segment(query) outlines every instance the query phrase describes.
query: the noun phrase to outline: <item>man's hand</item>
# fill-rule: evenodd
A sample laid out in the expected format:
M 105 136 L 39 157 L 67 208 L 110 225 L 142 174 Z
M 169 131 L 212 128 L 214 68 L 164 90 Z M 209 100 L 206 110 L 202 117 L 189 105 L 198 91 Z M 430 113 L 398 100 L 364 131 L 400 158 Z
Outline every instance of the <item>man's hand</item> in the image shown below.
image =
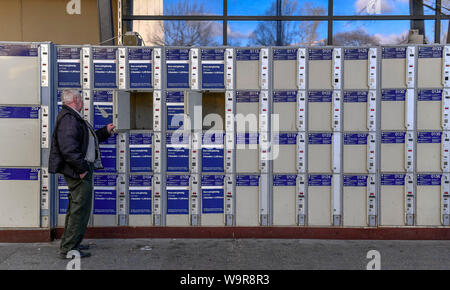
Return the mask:
M 107 125 L 107 130 L 110 136 L 111 134 L 112 136 L 113 130 L 114 130 L 116 126 L 113 124 L 111 123 Z
M 81 174 L 80 175 L 80 179 L 82 179 L 87 175 L 88 171 L 85 172 Z

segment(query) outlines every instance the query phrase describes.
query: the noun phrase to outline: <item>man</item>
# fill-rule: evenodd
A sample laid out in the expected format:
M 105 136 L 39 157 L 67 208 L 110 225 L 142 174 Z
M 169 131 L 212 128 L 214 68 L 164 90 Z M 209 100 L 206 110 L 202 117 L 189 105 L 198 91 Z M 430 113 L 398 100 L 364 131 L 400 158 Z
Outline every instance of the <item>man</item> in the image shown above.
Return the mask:
M 112 123 L 96 131 L 92 127 L 83 117 L 81 113 L 83 108 L 83 101 L 79 92 L 74 90 L 64 90 L 61 97 L 63 104 L 62 110 L 58 114 L 55 127 L 52 138 L 49 162 L 49 173 L 62 173 L 69 189 L 69 201 L 66 216 L 64 233 L 61 240 L 60 253 L 60 258 L 66 258 L 67 253 L 73 250 L 77 250 L 82 258 L 90 256 L 90 253 L 81 251 L 89 248 L 89 246 L 81 245 L 89 219 L 92 205 L 93 173 L 94 169 L 103 169 L 100 157 L 99 144 L 111 136 L 115 127 Z

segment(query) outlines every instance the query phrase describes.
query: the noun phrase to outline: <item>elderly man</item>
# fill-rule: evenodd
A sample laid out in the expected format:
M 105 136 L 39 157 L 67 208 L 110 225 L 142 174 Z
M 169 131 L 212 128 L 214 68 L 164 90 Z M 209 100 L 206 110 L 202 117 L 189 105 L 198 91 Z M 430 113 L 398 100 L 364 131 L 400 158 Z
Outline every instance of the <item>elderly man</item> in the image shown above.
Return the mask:
M 90 253 L 81 251 L 88 249 L 88 246 L 81 245 L 89 219 L 92 205 L 93 175 L 94 169 L 103 169 L 100 157 L 99 144 L 111 136 L 115 127 L 112 123 L 96 131 L 93 128 L 83 117 L 81 113 L 83 108 L 83 101 L 79 92 L 74 90 L 63 90 L 62 97 L 63 107 L 57 117 L 55 128 L 53 133 L 49 161 L 49 173 L 62 173 L 69 189 L 69 201 L 66 216 L 64 233 L 61 240 L 60 251 L 60 257 L 65 259 L 68 252 L 72 250 L 77 250 L 81 257 L 89 257 Z

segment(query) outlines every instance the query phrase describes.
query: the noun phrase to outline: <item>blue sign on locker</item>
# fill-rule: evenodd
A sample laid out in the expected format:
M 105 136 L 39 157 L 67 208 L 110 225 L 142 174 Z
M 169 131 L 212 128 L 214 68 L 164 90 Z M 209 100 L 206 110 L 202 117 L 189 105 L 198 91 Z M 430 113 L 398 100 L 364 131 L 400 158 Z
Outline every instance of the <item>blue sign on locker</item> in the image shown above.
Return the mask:
M 331 102 L 332 98 L 332 91 L 309 91 L 308 94 L 308 102 Z
M 442 99 L 442 94 L 443 90 L 441 89 L 433 89 L 431 90 L 419 90 L 418 93 L 418 101 L 441 101 Z
M 30 57 L 34 57 L 38 56 L 38 50 L 37 45 L 28 45 L 8 44 L 0 44 L 0 56 L 13 56 Z
M 331 60 L 332 58 L 333 49 L 309 49 L 309 60 Z
M 167 133 L 166 136 L 167 166 L 167 172 L 189 172 L 189 135 L 181 133 Z
M 417 142 L 420 143 L 441 143 L 442 136 L 442 132 L 418 132 L 417 135 Z
M 62 175 L 58 175 L 58 213 L 61 214 L 66 214 L 69 200 L 69 192 L 68 187 Z
M 225 49 L 201 49 L 202 71 L 202 89 L 224 89 L 224 53 Z
M 405 137 L 406 133 L 404 132 L 382 132 L 382 143 L 385 144 L 400 144 L 405 143 Z
M 367 185 L 367 180 L 368 176 L 366 175 L 345 175 L 343 176 L 344 180 L 344 186 L 347 187 L 366 187 Z
M 381 185 L 386 186 L 403 186 L 405 183 L 405 174 L 381 174 Z
M 39 178 L 39 173 L 40 169 L 20 168 L 0 168 L 0 180 L 38 180 Z
M 237 49 L 236 56 L 236 60 L 239 61 L 250 61 L 259 60 L 260 54 L 260 49 Z
M 117 88 L 116 80 L 117 82 L 116 59 L 116 48 L 93 48 L 93 52 L 94 80 L 94 88 Z
M 147 215 L 152 214 L 152 192 L 151 188 L 152 184 L 152 175 L 130 175 L 129 180 L 129 203 L 130 201 L 129 210 L 129 214 L 138 215 Z
M 63 88 L 77 88 L 81 87 L 81 60 L 80 62 L 81 48 L 79 47 L 57 47 L 57 69 L 58 87 Z
M 277 92 L 273 92 L 273 101 L 274 103 L 291 102 L 296 102 L 297 100 L 297 91 L 275 91 Z
M 259 182 L 260 176 L 258 175 L 237 175 L 236 178 L 236 186 L 259 186 Z
M 297 60 L 297 49 L 273 49 L 273 60 Z
M 166 64 L 167 84 L 167 88 L 189 88 L 189 49 L 166 49 Z
M 346 48 L 348 49 L 344 49 L 344 59 L 347 60 L 367 60 L 368 58 L 368 53 L 369 49 L 367 48 Z
M 273 186 L 296 186 L 297 175 L 274 175 L 273 180 Z
M 182 130 L 184 126 L 184 92 L 180 92 L 166 92 L 167 122 L 167 130 Z
M 108 172 L 116 172 L 117 152 L 116 147 L 113 145 L 101 145 L 100 147 L 100 151 L 101 159 L 104 169 L 101 169 L 101 171 Z
M 443 52 L 443 47 L 439 46 L 430 46 L 432 47 L 424 46 L 419 46 L 418 50 L 418 54 L 419 58 L 442 58 Z
M 406 58 L 406 47 L 383 47 L 382 50 L 382 58 L 385 59 L 397 59 Z
M 214 133 L 216 134 L 204 133 L 202 140 L 202 172 L 224 172 L 224 133 Z
M 169 175 L 166 180 L 167 194 L 167 214 L 189 214 L 189 175 Z
M 128 52 L 129 74 L 129 78 L 130 88 L 141 88 L 145 89 L 148 88 L 152 88 L 152 62 L 151 64 L 152 56 L 152 48 L 129 48 Z
M 111 174 L 106 175 L 94 175 L 94 214 L 105 215 L 116 215 L 116 189 L 117 175 Z
M 344 103 L 362 103 L 367 102 L 368 98 L 368 92 L 366 91 L 345 91 L 344 94 Z
M 331 186 L 332 175 L 311 175 L 313 174 L 309 175 L 308 184 L 310 186 Z
M 0 120 L 1 118 L 12 119 L 38 119 L 39 117 L 39 113 L 40 107 L 36 106 L 32 107 L 20 107 L 4 106 L 0 106 Z
M 382 101 L 405 101 L 406 95 L 406 90 L 402 89 L 398 89 L 400 90 L 382 90 Z
M 202 214 L 220 214 L 224 212 L 224 175 L 207 175 L 202 177 L 202 182 L 201 180 L 202 190 Z
M 417 185 L 420 186 L 439 186 L 441 185 L 441 181 L 442 175 L 440 174 L 418 174 L 417 177 Z
M 130 172 L 152 172 L 152 133 L 131 133 L 130 136 L 129 146 L 130 152 Z

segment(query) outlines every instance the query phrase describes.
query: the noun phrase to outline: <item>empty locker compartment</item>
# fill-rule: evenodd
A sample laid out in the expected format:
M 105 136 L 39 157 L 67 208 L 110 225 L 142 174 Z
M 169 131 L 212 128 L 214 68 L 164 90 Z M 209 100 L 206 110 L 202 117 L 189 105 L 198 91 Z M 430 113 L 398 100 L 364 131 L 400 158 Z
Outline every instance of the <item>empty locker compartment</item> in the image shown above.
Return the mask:
M 190 134 L 186 132 L 176 132 L 172 133 L 166 133 L 166 168 L 167 172 L 189 172 L 190 146 Z
M 348 90 L 359 89 L 368 89 L 368 72 L 369 68 L 368 61 L 369 48 L 345 48 L 344 51 L 344 89 Z
M 202 129 L 207 130 L 220 131 L 225 130 L 225 92 L 202 92 L 202 101 L 201 105 L 202 115 Z
M 256 90 L 260 89 L 260 59 L 261 49 L 257 48 L 253 49 L 236 49 L 236 90 Z
M 308 172 L 315 173 L 328 173 L 332 171 L 332 133 L 309 133 L 308 138 L 308 150 L 307 148 L 308 156 Z
M 0 166 L 29 166 L 38 167 L 41 163 L 41 153 L 40 155 L 41 140 L 40 107 L 36 106 L 32 107 L 18 107 L 0 106 L 0 134 L 3 138 L 0 138 L 0 146 L 2 149 L 2 153 L 0 156 Z
M 287 48 L 275 48 L 272 50 L 273 70 L 273 89 L 278 90 L 293 90 L 297 88 L 297 49 Z
M 344 175 L 343 202 L 343 225 L 353 227 L 363 227 L 367 226 L 367 189 L 368 175 Z
M 441 174 L 417 174 L 417 183 L 416 206 L 417 210 L 416 219 L 416 224 L 419 226 L 441 226 L 441 181 L 442 177 Z
M 213 133 L 215 132 L 205 132 L 202 137 L 201 154 L 201 167 L 203 173 L 211 173 L 224 172 L 224 138 L 225 134 L 222 132 Z
M 309 175 L 308 186 L 308 226 L 332 226 L 332 175 Z
M 64 227 L 65 225 L 65 219 L 67 211 L 69 200 L 69 190 L 66 182 L 63 175 L 59 174 L 57 176 L 57 206 L 58 210 L 57 217 L 57 226 L 60 227 Z
M 309 71 L 308 75 L 310 80 L 308 81 L 310 90 L 331 90 L 334 88 L 332 86 L 333 82 L 332 61 L 333 49 L 331 48 L 320 49 L 316 48 L 309 48 L 309 61 L 308 65 Z
M 37 44 L 0 44 L 0 67 L 2 68 L 0 71 L 0 81 L 2 84 L 2 88 L 0 92 L 0 104 L 40 104 L 40 70 L 39 49 Z
M 81 88 L 81 47 L 58 46 L 56 49 L 57 67 L 57 84 L 58 88 Z
M 406 68 L 407 64 L 406 60 L 407 48 L 405 47 L 382 47 L 382 66 L 381 77 L 382 75 L 381 84 L 383 89 L 398 88 L 406 88 Z
M 368 126 L 367 122 L 368 118 L 367 112 L 368 112 L 368 91 L 344 91 L 344 105 L 343 113 L 344 131 L 368 131 Z
M 381 172 L 405 172 L 405 140 L 406 132 L 382 132 L 381 135 L 382 140 L 381 149 Z
M 331 131 L 332 121 L 332 91 L 308 91 L 308 127 L 310 131 Z
M 235 116 L 236 122 L 236 132 L 258 132 L 259 113 L 259 109 L 260 91 L 236 91 L 236 112 Z
M 128 47 L 128 71 L 129 89 L 149 89 L 153 88 L 152 78 L 153 68 L 153 61 L 152 59 L 153 49 L 148 47 L 143 48 L 135 47 Z
M 168 175 L 166 178 L 166 226 L 189 226 L 189 198 L 190 194 L 189 185 L 189 175 Z
M 94 89 L 98 89 L 109 88 L 113 89 L 117 88 L 117 47 L 92 47 L 93 62 L 93 85 Z
M 345 133 L 344 136 L 343 160 L 344 172 L 347 173 L 367 173 L 368 167 L 367 160 L 368 162 L 368 133 Z
M 442 80 L 443 62 L 442 58 L 443 54 L 443 46 L 418 46 L 418 67 L 417 71 L 418 75 L 418 88 L 442 88 Z
M 94 174 L 93 179 L 94 186 L 93 195 L 93 226 L 101 227 L 106 226 L 115 226 L 118 224 L 117 217 L 117 174 Z
M 442 126 L 441 125 L 442 96 L 443 90 L 441 89 L 435 89 L 431 90 L 418 90 L 417 115 L 417 130 L 441 130 Z
M 260 179 L 260 175 L 247 175 L 238 174 L 236 177 L 236 199 L 235 203 L 236 209 L 236 226 L 259 226 L 259 220 L 260 216 L 259 211 Z
M 283 131 L 288 132 L 293 131 L 297 131 L 297 91 L 276 91 L 272 93 L 273 107 L 273 114 L 278 116 L 279 124 L 272 123 L 272 127 L 273 131 Z
M 165 56 L 166 62 L 166 88 L 171 89 L 187 89 L 190 87 L 189 76 L 190 71 L 189 48 L 166 48 L 166 52 Z
M 10 228 L 17 227 L 40 227 L 40 191 L 41 189 L 40 184 L 39 169 L 23 168 L 0 168 L 0 194 L 2 198 L 2 202 L 0 204 L 0 227 Z
M 293 226 L 297 225 L 296 197 L 296 183 L 297 175 L 273 175 L 273 226 Z
M 442 132 L 417 132 L 417 172 L 441 172 L 441 146 Z
M 403 226 L 405 223 L 405 174 L 381 174 L 380 201 L 380 226 Z
M 405 130 L 405 106 L 406 90 L 382 90 L 381 115 L 381 130 Z
M 153 92 L 128 92 L 116 91 L 116 94 L 113 99 L 114 100 L 113 117 L 117 130 L 153 130 Z
M 201 178 L 201 192 L 202 196 L 201 203 L 201 226 L 225 226 L 224 211 L 224 175 L 203 175 Z
M 237 133 L 236 148 L 236 173 L 255 173 L 259 172 L 259 133 Z
M 142 172 L 152 172 L 152 145 L 153 133 L 146 131 L 132 131 L 129 135 L 129 172 L 133 173 Z
M 128 202 L 129 226 L 150 226 L 153 224 L 152 211 L 152 175 L 129 175 Z
M 297 171 L 297 139 L 298 133 L 273 133 L 273 143 L 276 147 L 272 149 L 273 167 L 273 173 L 292 173 Z
M 201 48 L 201 86 L 203 90 L 225 90 L 225 48 Z

